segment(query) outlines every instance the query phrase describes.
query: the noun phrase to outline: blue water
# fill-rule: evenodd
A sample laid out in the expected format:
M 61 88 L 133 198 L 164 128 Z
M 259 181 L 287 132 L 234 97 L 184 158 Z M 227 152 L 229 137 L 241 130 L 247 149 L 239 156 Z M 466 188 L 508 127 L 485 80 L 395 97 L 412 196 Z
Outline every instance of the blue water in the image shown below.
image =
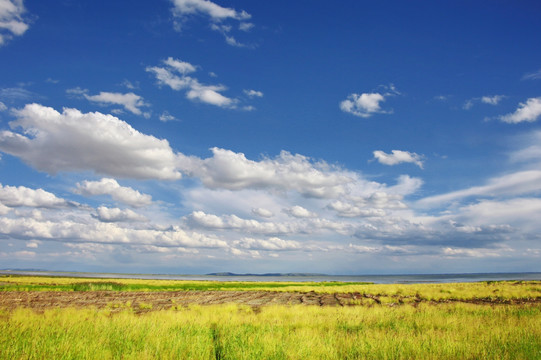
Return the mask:
M 541 272 L 523 273 L 489 273 L 467 274 L 440 274 L 396 275 L 317 275 L 295 276 L 283 276 L 227 275 L 223 276 L 211 275 L 176 275 L 154 274 L 129 274 L 62 272 L 1 270 L 0 274 L 9 275 L 9 274 L 39 276 L 61 276 L 95 278 L 111 278 L 144 279 L 187 280 L 228 281 L 252 281 L 256 282 L 279 281 L 304 282 L 330 282 L 334 281 L 347 282 L 369 282 L 379 284 L 437 283 L 475 282 L 482 281 L 523 280 L 541 280 Z

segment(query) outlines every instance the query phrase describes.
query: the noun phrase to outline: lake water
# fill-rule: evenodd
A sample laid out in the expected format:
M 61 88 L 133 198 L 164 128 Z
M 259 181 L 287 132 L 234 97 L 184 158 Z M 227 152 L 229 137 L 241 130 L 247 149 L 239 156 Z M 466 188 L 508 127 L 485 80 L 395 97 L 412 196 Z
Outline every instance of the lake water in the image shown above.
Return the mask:
M 235 275 L 179 275 L 157 274 L 129 274 L 62 272 L 36 271 L 1 270 L 0 274 L 8 275 L 10 274 L 40 276 L 58 276 L 100 278 L 152 279 L 179 280 L 235 281 L 252 281 L 256 282 L 271 281 L 312 282 L 330 282 L 334 281 L 347 282 L 368 282 L 380 284 L 434 283 L 472 282 L 483 281 L 518 280 L 541 280 L 541 272 L 521 273 L 488 273 L 466 274 L 443 274 L 375 275 L 314 275 L 292 276 L 279 276 Z

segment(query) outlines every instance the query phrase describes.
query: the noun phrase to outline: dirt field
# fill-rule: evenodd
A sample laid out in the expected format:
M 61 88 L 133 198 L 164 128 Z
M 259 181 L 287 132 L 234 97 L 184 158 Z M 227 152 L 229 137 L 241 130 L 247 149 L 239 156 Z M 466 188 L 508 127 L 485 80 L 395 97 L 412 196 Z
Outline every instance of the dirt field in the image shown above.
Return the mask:
M 324 306 L 342 306 L 350 303 L 361 295 L 351 294 L 327 294 L 305 293 L 264 292 L 256 291 L 192 291 L 170 292 L 129 292 L 107 291 L 87 291 L 83 292 L 0 292 L 0 307 L 11 309 L 19 306 L 32 308 L 38 310 L 55 307 L 82 307 L 93 306 L 99 308 L 109 307 L 119 308 L 127 304 L 136 309 L 142 308 L 155 310 L 166 309 L 176 306 L 187 306 L 191 304 L 207 305 L 216 304 L 234 303 L 257 307 L 265 305 L 273 305 L 300 304 Z
M 129 307 L 137 311 L 145 311 L 167 309 L 172 307 L 185 306 L 192 304 L 207 305 L 233 303 L 245 305 L 256 308 L 267 305 L 292 305 L 297 304 L 323 306 L 371 305 L 380 303 L 380 298 L 368 294 L 350 293 L 322 294 L 313 292 L 307 293 L 252 291 L 191 291 L 157 292 L 100 291 L 48 292 L 44 291 L 9 291 L 0 293 L 0 308 L 11 309 L 22 307 L 32 308 L 39 311 L 50 308 L 81 307 L 109 308 L 113 310 L 119 310 Z M 541 298 L 525 301 L 500 301 L 484 299 L 469 300 L 465 302 L 483 304 L 512 303 L 541 303 Z M 385 302 L 386 306 L 394 306 L 406 302 L 414 305 L 425 300 L 414 298 L 395 298 L 390 302 Z M 450 302 L 453 300 L 446 300 L 441 302 Z
M 263 291 L 183 291 L 143 292 L 121 291 L 82 291 L 64 292 L 42 291 L 9 291 L 0 293 L 0 308 L 13 309 L 17 307 L 26 307 L 38 310 L 59 307 L 86 307 L 90 306 L 101 308 L 123 309 L 128 305 L 133 309 L 146 311 L 168 309 L 174 306 L 187 306 L 191 304 L 207 305 L 233 303 L 251 306 L 255 308 L 267 305 L 291 305 L 298 304 L 322 306 L 342 306 L 354 304 L 380 302 L 377 298 L 369 295 L 351 294 L 318 294 L 314 292 L 304 293 L 271 292 Z

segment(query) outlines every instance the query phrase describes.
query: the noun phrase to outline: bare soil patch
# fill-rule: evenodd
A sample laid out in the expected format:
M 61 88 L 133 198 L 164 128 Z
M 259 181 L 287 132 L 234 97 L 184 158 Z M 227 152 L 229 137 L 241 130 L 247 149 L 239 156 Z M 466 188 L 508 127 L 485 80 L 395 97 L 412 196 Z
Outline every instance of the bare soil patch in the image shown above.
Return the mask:
M 299 304 L 325 306 L 342 306 L 354 298 L 351 294 L 335 294 L 299 293 L 252 291 L 186 291 L 164 292 L 134 292 L 112 291 L 77 291 L 73 292 L 9 291 L 0 293 L 0 307 L 10 309 L 18 307 L 26 307 L 41 310 L 57 307 L 59 308 L 68 307 L 124 308 L 128 306 L 137 309 L 142 308 L 156 310 L 167 309 L 178 306 L 187 306 L 191 304 L 206 305 L 233 303 L 257 307 L 267 305 L 288 305 Z
M 178 291 L 170 292 L 166 291 L 156 292 L 108 291 L 84 291 L 62 292 L 38 291 L 6 291 L 0 293 L 0 308 L 12 310 L 18 307 L 26 307 L 40 311 L 51 308 L 82 307 L 109 308 L 113 310 L 120 310 L 128 308 L 140 311 L 160 310 L 187 306 L 191 304 L 208 305 L 232 303 L 246 305 L 255 308 L 268 305 L 293 305 L 297 304 L 319 306 L 369 306 L 382 303 L 378 297 L 370 294 L 348 293 L 323 294 L 314 292 L 303 293 L 299 292 L 240 291 Z M 394 302 L 384 304 L 390 306 L 396 306 L 406 303 L 415 305 L 421 302 L 439 303 L 464 302 L 489 305 L 500 304 L 514 304 L 541 303 L 541 298 L 511 301 L 510 300 L 500 301 L 496 299 L 444 300 L 436 302 L 424 300 L 419 298 L 397 298 Z

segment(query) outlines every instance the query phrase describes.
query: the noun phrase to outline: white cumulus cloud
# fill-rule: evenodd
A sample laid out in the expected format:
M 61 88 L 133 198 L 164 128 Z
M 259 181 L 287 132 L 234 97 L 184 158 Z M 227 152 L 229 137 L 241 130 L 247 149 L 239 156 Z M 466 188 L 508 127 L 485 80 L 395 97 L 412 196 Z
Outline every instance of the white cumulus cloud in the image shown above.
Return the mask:
M 244 90 L 244 92 L 247 96 L 252 97 L 263 97 L 263 93 L 261 91 L 257 91 L 252 89 L 248 90 Z
M 380 150 L 377 150 L 373 152 L 374 157 L 382 164 L 389 165 L 396 165 L 402 163 L 412 163 L 418 166 L 422 169 L 423 167 L 423 156 L 418 154 L 406 151 L 396 150 L 392 150 L 392 154 L 388 154 Z
M 163 122 L 176 121 L 178 120 L 172 115 L 169 112 L 165 111 L 159 116 L 159 120 Z
M 506 97 L 502 95 L 495 95 L 493 96 L 485 96 L 481 97 L 481 102 L 486 103 L 484 104 L 496 105 L 503 99 Z
M 11 129 L 21 129 L 22 133 L 4 130 L 0 132 L 0 150 L 18 157 L 36 169 L 54 174 L 60 171 L 79 171 L 90 170 L 100 174 L 124 178 L 155 179 L 178 179 L 182 176 L 176 168 L 177 156 L 171 149 L 167 140 L 162 140 L 138 132 L 125 122 L 113 116 L 100 113 L 83 113 L 76 109 L 64 108 L 62 113 L 39 104 L 28 104 L 24 108 L 14 112 L 18 119 L 10 123 Z
M 290 208 L 284 209 L 284 212 L 290 215 L 291 216 L 298 218 L 310 218 L 317 217 L 316 213 L 312 212 L 301 206 L 297 205 L 294 206 Z
M 385 92 L 375 92 L 358 94 L 354 93 L 350 94 L 347 99 L 340 102 L 339 106 L 341 110 L 359 117 L 367 118 L 377 113 L 382 113 L 387 114 L 392 113 L 392 110 L 385 110 L 381 108 L 381 103 L 385 101 L 389 97 L 397 95 L 400 95 L 393 84 L 386 86 L 379 86 Z
M 269 239 L 265 239 L 243 238 L 242 240 L 234 241 L 232 246 L 238 247 L 243 249 L 258 250 L 276 251 L 285 250 L 295 250 L 301 248 L 300 242 L 289 240 L 284 240 L 277 237 L 270 237 Z
M 204 229 L 227 230 L 234 230 L 247 233 L 262 234 L 286 234 L 297 233 L 299 230 L 299 225 L 292 223 L 285 223 L 263 222 L 251 219 L 244 219 L 234 215 L 227 215 L 219 216 L 212 214 L 208 214 L 202 211 L 195 211 L 185 217 L 185 221 L 190 227 Z
M 22 186 L 14 187 L 16 186 L 4 186 L 0 183 L 0 203 L 10 207 L 20 207 L 24 206 L 31 207 L 37 207 L 50 208 L 63 207 L 69 205 L 66 200 L 59 198 L 55 195 L 42 189 L 33 189 Z
M 255 25 L 244 21 L 253 17 L 244 10 L 239 11 L 231 8 L 223 7 L 211 1 L 205 0 L 172 0 L 173 4 L 173 14 L 176 18 L 175 23 L 175 30 L 180 31 L 183 25 L 190 17 L 199 16 L 205 17 L 209 19 L 211 23 L 210 28 L 215 31 L 221 33 L 224 37 L 227 44 L 236 47 L 246 47 L 247 45 L 239 42 L 230 34 L 232 26 L 223 23 L 234 21 L 239 21 L 239 31 L 247 32 L 253 28 Z
M 98 195 L 109 195 L 116 201 L 118 201 L 130 206 L 139 207 L 150 205 L 152 201 L 151 195 L 143 194 L 138 191 L 128 187 L 121 186 L 115 179 L 107 178 L 103 178 L 99 181 L 84 181 L 76 185 L 75 193 L 87 196 Z
M 251 212 L 255 215 L 266 218 L 269 218 L 274 216 L 274 213 L 271 211 L 264 208 L 253 208 Z
M 21 36 L 28 30 L 29 26 L 28 21 L 23 18 L 23 15 L 26 11 L 22 0 L 0 0 L 0 46 L 4 45 L 6 42 L 14 36 Z
M 536 98 L 530 98 L 524 103 L 520 103 L 516 111 L 513 113 L 505 115 L 499 117 L 500 120 L 507 123 L 533 122 L 541 116 L 541 96 Z
M 207 85 L 201 84 L 197 79 L 186 75 L 195 71 L 196 67 L 186 62 L 169 57 L 168 59 L 162 62 L 167 66 L 163 67 L 156 66 L 152 67 L 147 67 L 146 71 L 154 74 L 157 80 L 159 85 L 165 85 L 176 91 L 185 90 L 186 96 L 189 100 L 201 102 L 225 108 L 234 108 L 238 100 L 224 96 L 220 93 L 228 89 L 222 85 Z
M 375 113 L 386 113 L 386 111 L 382 110 L 380 106 L 381 102 L 385 101 L 385 97 L 379 93 L 368 93 L 358 94 L 352 93 L 354 94 L 349 95 L 347 99 L 342 101 L 340 104 L 340 109 L 345 112 L 353 114 L 353 115 L 365 118 L 372 116 Z
M 228 242 L 210 236 L 194 232 L 188 233 L 175 225 L 165 230 L 147 229 L 136 229 L 124 227 L 117 222 L 104 222 L 92 219 L 83 221 L 73 220 L 50 221 L 31 218 L 14 218 L 0 217 L 0 235 L 8 236 L 14 239 L 32 239 L 61 241 L 69 243 L 78 242 L 105 244 L 118 244 L 138 246 L 143 245 L 151 245 L 164 247 L 211 248 L 229 248 Z
M 100 221 L 105 222 L 144 222 L 148 220 L 142 215 L 138 214 L 132 210 L 128 209 L 110 208 L 103 206 L 101 206 L 96 209 L 97 213 L 97 217 Z
M 354 181 L 347 172 L 334 168 L 323 162 L 314 162 L 304 156 L 283 151 L 275 159 L 267 158 L 260 161 L 248 160 L 243 153 L 236 153 L 232 151 L 218 148 L 212 148 L 213 156 L 206 159 L 202 159 L 195 157 L 185 157 L 179 163 L 181 171 L 187 175 L 199 178 L 206 187 L 213 188 L 223 188 L 233 190 L 238 190 L 252 188 L 257 189 L 265 188 L 283 190 L 294 190 L 306 196 L 313 197 L 333 197 L 345 192 L 345 185 Z
M 196 14 L 200 14 L 208 16 L 214 20 L 223 20 L 229 18 L 240 20 L 244 20 L 248 19 L 252 16 L 244 11 L 240 11 L 240 12 L 230 8 L 225 8 L 210 1 L 206 0 L 173 0 L 174 8 L 173 13 L 178 16 L 182 16 Z
M 232 26 L 223 23 L 229 21 L 239 21 L 239 30 L 246 32 L 255 26 L 245 21 L 252 17 L 245 10 L 240 11 L 230 8 L 223 7 L 215 3 L 208 0 L 172 0 L 174 5 L 173 10 L 173 14 L 176 18 L 175 25 L 176 30 L 180 31 L 183 25 L 190 17 L 197 16 L 207 17 L 211 23 L 210 29 L 219 32 L 224 36 L 227 44 L 238 47 L 245 47 L 246 45 L 239 42 L 230 34 Z
M 149 116 L 149 113 L 145 113 L 139 108 L 144 107 L 149 105 L 144 102 L 142 97 L 131 92 L 125 94 L 119 93 L 105 92 L 101 92 L 97 95 L 92 95 L 84 94 L 85 98 L 90 101 L 105 104 L 110 104 L 119 105 L 123 106 L 126 110 L 134 114 L 139 115 Z

